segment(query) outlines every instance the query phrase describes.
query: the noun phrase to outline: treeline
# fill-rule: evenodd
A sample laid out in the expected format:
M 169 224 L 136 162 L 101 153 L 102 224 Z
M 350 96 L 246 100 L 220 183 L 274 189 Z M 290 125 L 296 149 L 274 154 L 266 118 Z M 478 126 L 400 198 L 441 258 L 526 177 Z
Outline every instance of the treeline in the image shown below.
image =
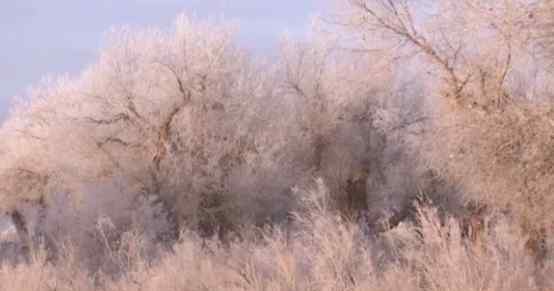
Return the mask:
M 393 255 L 410 245 L 428 248 L 425 232 L 434 223 L 448 233 L 428 235 L 445 243 L 456 232 L 466 253 L 474 256 L 476 243 L 500 251 L 501 231 L 524 237 L 522 245 L 508 245 L 519 256 L 532 258 L 536 279 L 549 265 L 554 214 L 554 97 L 551 60 L 554 49 L 553 2 L 516 0 L 486 2 L 474 0 L 421 1 L 353 0 L 340 2 L 336 12 L 329 12 L 305 41 L 283 39 L 276 58 L 255 57 L 237 44 L 232 27 L 179 16 L 171 29 L 121 29 L 111 35 L 97 62 L 75 77 L 59 78 L 38 86 L 15 107 L 0 130 L 0 205 L 11 218 L 19 238 L 12 262 L 30 261 L 34 249 L 42 245 L 51 264 L 66 257 L 62 245 L 71 241 L 73 254 L 88 271 L 120 273 L 128 268 L 113 263 L 113 249 L 121 249 L 129 232 L 140 236 L 149 255 L 146 261 L 157 261 L 165 251 L 195 236 L 199 241 L 220 243 L 222 248 L 258 242 L 268 236 L 277 241 L 281 231 L 287 234 L 283 241 L 296 240 L 295 234 L 318 236 L 306 229 L 302 221 L 317 224 L 313 212 L 333 216 L 323 219 L 336 232 L 359 233 L 364 240 L 355 251 L 384 251 L 386 260 L 371 259 L 383 270 L 408 258 Z M 386 239 L 408 225 L 424 240 L 389 244 Z M 316 183 L 326 195 L 324 207 L 307 203 L 305 195 Z M 358 281 L 350 279 L 328 290 L 348 289 Z M 414 261 L 437 267 L 424 253 Z M 519 260 L 509 256 L 499 273 Z

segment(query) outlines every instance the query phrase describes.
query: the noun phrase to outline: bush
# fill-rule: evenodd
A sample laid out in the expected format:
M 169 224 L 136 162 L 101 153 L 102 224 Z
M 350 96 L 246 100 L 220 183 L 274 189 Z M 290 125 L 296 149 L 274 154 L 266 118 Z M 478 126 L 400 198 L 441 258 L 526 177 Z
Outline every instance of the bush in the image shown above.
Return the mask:
M 532 259 L 525 250 L 525 238 L 513 224 L 503 216 L 489 217 L 488 229 L 480 234 L 483 244 L 473 243 L 462 236 L 459 222 L 452 217 L 440 218 L 435 207 L 422 205 L 417 207 L 417 224 L 403 224 L 376 239 L 367 238 L 358 224 L 341 219 L 339 213 L 332 210 L 330 195 L 321 179 L 307 191 L 300 191 L 303 212 L 296 213 L 292 228 L 284 229 L 280 228 L 243 230 L 244 237 L 224 246 L 219 240 L 203 239 L 192 233 L 183 233 L 179 242 L 158 260 L 152 261 L 145 258 L 140 238 L 128 235 L 108 259 L 126 271 L 120 276 L 99 273 L 93 279 L 73 266 L 71 253 L 67 252 L 55 265 L 46 261 L 39 251 L 30 264 L 16 267 L 5 266 L 0 273 L 3 290 L 50 290 L 54 288 L 61 290 L 245 290 L 481 290 L 542 290 L 554 282 L 541 274 L 549 269 L 536 270 Z

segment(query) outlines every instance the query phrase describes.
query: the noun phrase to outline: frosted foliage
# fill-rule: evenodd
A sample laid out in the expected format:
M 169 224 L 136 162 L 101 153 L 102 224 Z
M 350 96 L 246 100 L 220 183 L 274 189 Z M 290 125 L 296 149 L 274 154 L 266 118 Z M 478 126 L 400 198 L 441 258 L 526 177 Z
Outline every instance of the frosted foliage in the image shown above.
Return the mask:
M 272 56 L 258 56 L 240 47 L 236 28 L 222 23 L 207 22 L 181 15 L 169 29 L 120 27 L 111 32 L 97 60 L 78 75 L 46 79 L 18 101 L 0 131 L 0 219 L 7 222 L 0 247 L 0 290 L 17 290 L 489 290 L 550 290 L 552 274 L 554 161 L 554 117 L 550 52 L 552 3 L 521 0 L 492 1 L 462 0 L 428 1 L 344 0 L 300 41 L 285 36 Z

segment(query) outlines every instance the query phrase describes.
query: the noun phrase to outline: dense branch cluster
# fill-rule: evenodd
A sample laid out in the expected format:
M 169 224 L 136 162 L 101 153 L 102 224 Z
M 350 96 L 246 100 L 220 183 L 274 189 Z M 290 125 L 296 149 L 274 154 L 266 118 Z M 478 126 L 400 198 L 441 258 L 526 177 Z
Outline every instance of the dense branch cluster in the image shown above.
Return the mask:
M 278 58 L 258 58 L 236 45 L 233 28 L 180 16 L 171 30 L 120 30 L 114 33 L 97 61 L 77 77 L 56 79 L 36 88 L 15 108 L 0 130 L 0 207 L 10 215 L 27 251 L 40 240 L 52 257 L 62 257 L 61 240 L 76 241 L 75 252 L 83 258 L 93 253 L 104 254 L 86 262 L 88 269 L 119 272 L 126 268 L 113 265 L 113 250 L 124 248 L 124 239 L 132 230 L 145 239 L 146 261 L 163 257 L 159 246 L 198 249 L 204 261 L 222 267 L 237 263 L 234 252 L 250 248 L 271 254 L 278 247 L 284 268 L 299 268 L 290 273 L 297 281 L 279 281 L 286 290 L 306 290 L 310 279 L 334 290 L 383 287 L 363 280 L 371 278 L 390 284 L 386 276 L 408 275 L 421 290 L 447 290 L 447 282 L 435 276 L 443 264 L 451 273 L 459 262 L 469 277 L 494 276 L 497 286 L 487 290 L 521 290 L 521 277 L 515 276 L 511 286 L 504 288 L 495 267 L 518 263 L 537 285 L 548 268 L 547 260 L 554 221 L 554 109 L 550 60 L 552 52 L 552 1 L 513 0 L 499 1 L 460 0 L 432 1 L 384 0 L 341 0 L 341 14 L 330 14 L 305 41 L 283 40 Z M 303 251 L 314 262 L 337 260 L 336 271 L 326 264 L 304 268 L 296 256 Z M 268 274 L 238 274 L 253 290 L 272 289 L 250 277 Z M 231 262 L 220 263 L 208 244 L 217 242 L 214 253 L 229 248 Z M 318 270 L 339 281 L 331 287 L 322 283 Z M 344 254 L 320 244 L 342 243 Z M 333 257 L 318 259 L 310 245 L 321 248 L 316 251 Z M 457 258 L 448 258 L 450 248 L 459 250 Z M 268 268 L 276 278 L 286 271 Z M 484 264 L 478 273 L 473 273 L 478 261 Z M 223 273 L 247 267 L 225 267 Z M 522 242 L 504 241 L 519 235 Z M 356 272 L 381 267 L 384 271 Z M 319 193 L 323 200 L 307 197 Z M 440 258 L 431 258 L 435 250 Z

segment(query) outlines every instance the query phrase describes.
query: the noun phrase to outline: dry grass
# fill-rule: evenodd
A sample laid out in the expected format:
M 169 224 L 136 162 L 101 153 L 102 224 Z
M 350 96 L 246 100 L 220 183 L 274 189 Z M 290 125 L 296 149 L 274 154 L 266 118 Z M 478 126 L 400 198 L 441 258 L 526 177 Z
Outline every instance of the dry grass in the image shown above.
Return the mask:
M 296 216 L 292 225 L 286 230 L 281 228 L 265 229 L 244 229 L 240 239 L 225 245 L 216 240 L 201 239 L 193 233 L 185 233 L 171 251 L 154 260 L 145 258 L 140 237 L 130 235 L 110 257 L 124 271 L 118 275 L 98 273 L 92 275 L 81 268 L 69 249 L 56 263 L 48 262 L 44 252 L 38 250 L 29 263 L 16 266 L 4 265 L 0 271 L 0 290 L 251 290 L 492 290 L 545 290 L 540 288 L 552 287 L 552 280 L 543 275 L 549 270 L 548 263 L 543 269 L 537 269 L 524 249 L 525 237 L 504 216 L 490 217 L 487 229 L 480 236 L 484 244 L 470 243 L 462 236 L 459 224 L 454 218 L 440 219 L 435 207 L 419 206 L 416 225 L 402 224 L 376 238 L 367 237 L 360 225 L 342 219 L 331 210 L 327 191 L 321 180 L 313 190 L 304 192 L 304 210 Z

